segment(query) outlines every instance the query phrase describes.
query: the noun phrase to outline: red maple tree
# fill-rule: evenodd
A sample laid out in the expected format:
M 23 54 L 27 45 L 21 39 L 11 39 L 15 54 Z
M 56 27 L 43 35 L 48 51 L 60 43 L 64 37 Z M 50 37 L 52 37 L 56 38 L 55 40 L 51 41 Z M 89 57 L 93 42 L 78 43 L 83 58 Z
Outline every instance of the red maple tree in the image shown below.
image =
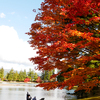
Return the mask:
M 41 83 L 42 81 L 40 77 L 39 76 L 36 80 L 37 83 Z
M 24 82 L 30 82 L 30 79 L 29 78 L 25 78 Z
M 33 23 L 31 26 L 30 32 L 26 33 L 26 34 L 30 35 L 30 39 L 29 44 L 30 42 L 31 46 L 38 50 L 38 56 L 29 59 L 35 64 L 38 64 L 37 69 L 42 70 L 51 70 L 57 68 L 59 71 L 59 73 L 53 75 L 51 78 L 56 77 L 57 81 L 54 82 L 42 83 L 37 86 L 45 87 L 43 88 L 47 90 L 57 88 L 64 88 L 66 85 L 68 90 L 73 88 L 73 86 L 78 86 L 77 90 L 76 91 L 84 89 L 84 90 L 89 91 L 95 86 L 97 86 L 100 82 L 100 0 L 44 0 L 41 4 L 40 12 L 36 15 L 35 19 L 36 23 Z

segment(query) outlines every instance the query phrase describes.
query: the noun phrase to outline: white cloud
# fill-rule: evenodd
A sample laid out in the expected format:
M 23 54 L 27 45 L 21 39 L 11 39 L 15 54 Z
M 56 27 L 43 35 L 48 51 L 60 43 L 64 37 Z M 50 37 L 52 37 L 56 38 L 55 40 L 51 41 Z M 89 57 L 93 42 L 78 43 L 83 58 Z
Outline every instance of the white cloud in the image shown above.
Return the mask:
M 5 18 L 6 15 L 4 13 L 0 13 L 0 18 Z
M 0 25 L 0 67 L 3 67 L 7 69 L 13 68 L 17 70 L 23 69 L 27 69 L 32 68 L 34 69 L 33 65 L 29 60 L 28 58 L 36 56 L 36 51 L 33 51 L 33 50 L 30 46 L 27 41 L 23 41 L 22 39 L 19 39 L 18 35 L 15 29 L 12 27 L 2 25 L 1 27 Z

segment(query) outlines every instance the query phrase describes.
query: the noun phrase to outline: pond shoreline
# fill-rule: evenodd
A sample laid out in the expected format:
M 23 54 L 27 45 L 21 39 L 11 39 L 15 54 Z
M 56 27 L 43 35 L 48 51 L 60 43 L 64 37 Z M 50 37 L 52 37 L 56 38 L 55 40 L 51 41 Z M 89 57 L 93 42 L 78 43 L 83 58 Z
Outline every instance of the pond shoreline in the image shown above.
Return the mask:
M 33 82 L 26 82 L 28 83 L 24 82 L 6 82 L 2 81 L 1 83 L 0 81 L 0 86 L 27 86 L 24 84 L 37 84 L 39 83 Z

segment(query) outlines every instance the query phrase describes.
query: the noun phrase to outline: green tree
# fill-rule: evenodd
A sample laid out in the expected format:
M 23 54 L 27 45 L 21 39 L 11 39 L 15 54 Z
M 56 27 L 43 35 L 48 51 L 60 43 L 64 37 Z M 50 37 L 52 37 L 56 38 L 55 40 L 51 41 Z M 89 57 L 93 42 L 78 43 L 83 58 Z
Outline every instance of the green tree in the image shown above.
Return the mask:
M 44 73 L 44 80 L 48 80 L 48 70 L 45 70 Z
M 28 74 L 27 75 L 29 79 L 30 77 L 31 81 L 32 81 L 34 77 L 34 72 L 30 67 Z
M 15 72 L 14 72 L 13 76 L 13 80 L 16 81 L 18 80 L 18 75 L 19 75 L 17 71 Z
M 23 71 L 24 76 L 22 77 L 26 78 L 27 77 L 27 73 L 25 69 L 24 68 L 24 73 Z
M 4 77 L 4 71 L 3 66 L 0 70 L 0 77 L 2 81 Z
M 13 81 L 14 76 L 14 72 L 13 67 L 8 74 L 7 78 L 8 78 L 9 81 Z
M 50 82 L 50 77 L 54 74 L 54 70 L 50 70 L 52 71 L 48 71 L 48 79 Z
M 24 73 L 22 70 L 19 72 L 19 76 L 18 79 L 21 83 L 22 80 L 23 82 L 25 78 Z
M 43 70 L 41 74 L 41 79 L 44 80 L 44 75 L 45 75 Z
M 46 70 L 42 72 L 41 79 L 45 81 L 50 81 L 50 77 L 54 74 L 54 70 L 49 71 L 47 70 Z
M 33 78 L 34 80 L 35 82 L 38 77 L 37 73 L 34 73 L 34 78 Z

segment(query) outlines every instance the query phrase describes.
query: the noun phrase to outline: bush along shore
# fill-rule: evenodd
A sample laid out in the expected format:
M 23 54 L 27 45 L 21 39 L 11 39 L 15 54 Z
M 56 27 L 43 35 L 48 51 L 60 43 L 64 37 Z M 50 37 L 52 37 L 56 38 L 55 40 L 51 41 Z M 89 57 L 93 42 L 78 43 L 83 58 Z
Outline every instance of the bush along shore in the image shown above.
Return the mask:
M 66 93 L 69 95 L 76 95 L 76 98 L 80 100 L 100 100 L 100 86 L 97 86 L 93 88 L 90 92 L 86 92 L 85 90 L 80 90 L 76 92 L 72 93 Z M 76 86 L 72 89 L 76 89 L 78 87 Z

